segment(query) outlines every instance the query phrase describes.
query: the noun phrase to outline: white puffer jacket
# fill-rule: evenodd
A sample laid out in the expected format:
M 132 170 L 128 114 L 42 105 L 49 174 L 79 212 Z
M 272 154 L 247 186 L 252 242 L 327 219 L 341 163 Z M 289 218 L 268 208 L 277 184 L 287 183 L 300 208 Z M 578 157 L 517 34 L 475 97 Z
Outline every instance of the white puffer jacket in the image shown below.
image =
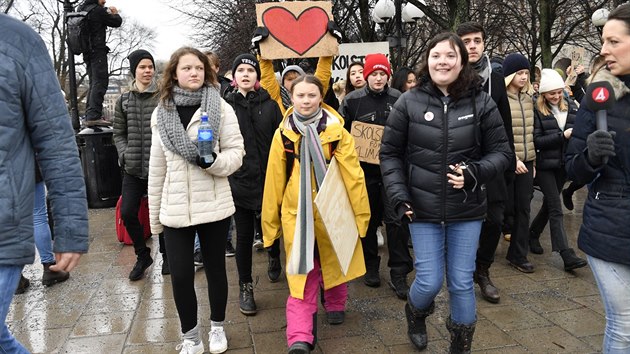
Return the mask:
M 157 107 L 153 112 L 151 120 L 152 141 L 149 165 L 148 190 L 151 232 L 156 235 L 163 231 L 163 225 L 174 228 L 180 228 L 222 220 L 232 215 L 235 211 L 231 191 L 227 177 L 240 168 L 245 151 L 242 137 L 236 116 L 231 106 L 221 99 L 221 126 L 219 130 L 217 156 L 211 167 L 204 169 L 186 161 L 182 156 L 164 148 L 157 126 Z M 189 137 L 196 142 L 201 112 L 197 109 L 186 130 Z

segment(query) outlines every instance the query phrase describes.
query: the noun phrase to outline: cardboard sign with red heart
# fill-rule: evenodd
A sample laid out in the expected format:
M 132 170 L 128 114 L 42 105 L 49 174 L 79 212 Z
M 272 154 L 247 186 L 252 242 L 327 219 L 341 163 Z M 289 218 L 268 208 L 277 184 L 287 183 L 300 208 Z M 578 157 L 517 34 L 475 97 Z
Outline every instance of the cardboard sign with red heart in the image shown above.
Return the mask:
M 261 56 L 266 59 L 274 59 L 308 57 L 333 56 L 338 54 L 338 45 L 336 39 L 328 33 L 327 28 L 328 22 L 332 19 L 331 10 L 332 4 L 327 1 L 298 1 L 290 2 L 256 4 L 258 25 L 266 27 L 269 31 L 269 37 L 260 43 Z

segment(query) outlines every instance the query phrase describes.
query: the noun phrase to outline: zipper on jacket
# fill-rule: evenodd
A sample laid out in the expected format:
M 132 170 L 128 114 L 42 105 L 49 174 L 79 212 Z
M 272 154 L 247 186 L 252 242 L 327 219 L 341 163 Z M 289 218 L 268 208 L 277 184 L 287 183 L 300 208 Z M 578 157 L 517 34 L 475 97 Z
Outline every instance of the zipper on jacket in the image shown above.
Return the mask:
M 448 130 L 449 126 L 448 121 L 448 106 L 446 102 L 442 101 L 443 105 L 443 112 L 444 116 L 443 123 L 443 157 L 442 161 L 443 169 L 442 188 L 442 192 L 444 196 L 444 200 L 441 204 L 442 224 L 444 224 L 446 217 L 446 211 L 447 181 L 446 177 L 447 171 L 447 162 L 448 153 L 447 149 L 448 143 Z
M 524 154 L 523 162 L 524 164 L 527 160 L 527 138 L 526 140 L 527 132 L 526 119 L 524 110 L 523 105 L 521 99 L 521 94 L 519 91 L 518 97 L 519 105 L 521 109 L 523 124 L 523 134 Z
M 141 137 L 140 141 L 141 143 L 140 147 L 141 151 L 140 170 L 141 175 L 144 176 L 144 158 L 145 154 L 144 147 L 144 125 L 145 117 L 143 113 L 144 113 L 144 101 L 139 99 L 140 103 L 140 111 L 139 109 L 140 115 L 140 133 Z M 148 170 L 147 172 L 147 178 L 148 176 Z

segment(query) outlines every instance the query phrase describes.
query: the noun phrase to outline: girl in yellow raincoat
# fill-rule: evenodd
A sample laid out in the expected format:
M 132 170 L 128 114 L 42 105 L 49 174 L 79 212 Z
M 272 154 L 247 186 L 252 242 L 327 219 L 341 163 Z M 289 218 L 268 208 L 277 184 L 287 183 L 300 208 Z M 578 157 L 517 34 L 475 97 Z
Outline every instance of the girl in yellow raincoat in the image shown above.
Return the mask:
M 328 161 L 334 156 L 337 161 L 352 206 L 359 235 L 364 236 L 367 230 L 370 213 L 363 171 L 360 167 L 352 136 L 343 127 L 343 120 L 337 112 L 322 102 L 324 89 L 321 81 L 311 74 L 296 78 L 291 88 L 291 96 L 294 106 L 288 109 L 281 125 L 275 133 L 270 150 L 262 206 L 262 222 L 264 245 L 268 247 L 283 234 L 287 258 L 287 278 L 290 290 L 286 308 L 287 324 L 287 338 L 290 353 L 309 353 L 315 343 L 314 330 L 320 284 L 324 289 L 325 307 L 329 324 L 339 324 L 343 322 L 345 305 L 347 298 L 347 281 L 364 275 L 365 269 L 360 241 L 356 245 L 349 269 L 344 275 L 322 220 L 313 203 L 326 171 Z M 288 158 L 293 160 L 291 172 L 287 173 L 287 154 L 294 154 Z

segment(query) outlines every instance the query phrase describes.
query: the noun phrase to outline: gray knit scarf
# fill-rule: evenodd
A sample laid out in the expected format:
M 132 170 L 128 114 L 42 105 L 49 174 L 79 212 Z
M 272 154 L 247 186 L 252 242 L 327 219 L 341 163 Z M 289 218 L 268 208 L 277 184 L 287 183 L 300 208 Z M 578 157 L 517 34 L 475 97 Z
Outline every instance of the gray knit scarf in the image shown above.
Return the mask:
M 287 274 L 308 274 L 314 267 L 314 249 L 315 241 L 313 208 L 311 166 L 315 173 L 315 178 L 318 191 L 322 183 L 327 169 L 322 146 L 317 130 L 320 120 L 324 116 L 321 108 L 309 117 L 302 116 L 294 111 L 292 118 L 295 126 L 302 136 L 300 147 L 300 174 L 297 216 L 291 253 L 287 266 Z
M 221 119 L 220 104 L 220 95 L 218 90 L 213 86 L 204 86 L 200 89 L 196 91 L 188 91 L 183 89 L 178 86 L 173 86 L 173 99 L 165 105 L 161 101 L 158 106 L 157 124 L 160 137 L 165 147 L 169 150 L 183 157 L 191 163 L 195 163 L 198 152 L 196 141 L 189 138 L 179 116 L 176 106 L 191 106 L 200 105 L 201 112 L 207 112 L 209 116 L 209 121 L 213 130 L 213 149 L 216 149 Z

